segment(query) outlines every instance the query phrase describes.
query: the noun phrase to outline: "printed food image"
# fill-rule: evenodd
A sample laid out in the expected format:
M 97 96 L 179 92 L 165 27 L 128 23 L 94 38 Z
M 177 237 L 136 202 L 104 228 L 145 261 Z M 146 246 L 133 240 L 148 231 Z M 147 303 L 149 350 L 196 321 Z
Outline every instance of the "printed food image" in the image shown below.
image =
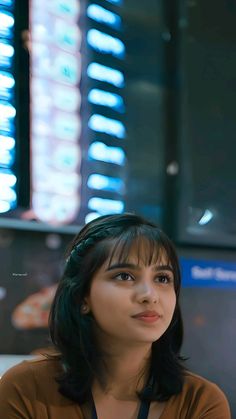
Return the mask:
M 18 305 L 17 305 L 12 314 L 12 323 L 15 328 L 24 330 L 28 329 L 39 328 L 48 328 L 48 318 L 51 305 L 57 288 L 57 283 L 55 285 L 41 289 L 41 290 L 29 296 L 23 301 Z

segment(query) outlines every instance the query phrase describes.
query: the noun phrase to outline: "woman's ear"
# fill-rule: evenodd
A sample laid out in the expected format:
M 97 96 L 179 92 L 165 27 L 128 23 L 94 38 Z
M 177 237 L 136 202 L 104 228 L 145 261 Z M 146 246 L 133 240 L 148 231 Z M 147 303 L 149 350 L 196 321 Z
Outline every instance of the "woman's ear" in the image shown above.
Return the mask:
M 89 301 L 88 303 L 88 298 L 84 298 L 81 306 L 81 313 L 84 314 L 88 314 L 90 310 Z
M 90 310 L 89 306 L 85 303 L 84 302 L 81 306 L 81 313 L 84 314 L 88 314 Z

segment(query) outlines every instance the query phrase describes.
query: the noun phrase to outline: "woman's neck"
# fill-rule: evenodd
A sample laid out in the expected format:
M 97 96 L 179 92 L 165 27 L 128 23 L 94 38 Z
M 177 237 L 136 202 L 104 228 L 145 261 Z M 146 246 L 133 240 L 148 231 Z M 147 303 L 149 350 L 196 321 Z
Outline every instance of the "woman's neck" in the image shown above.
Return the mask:
M 109 395 L 119 400 L 126 400 L 137 399 L 136 391 L 141 391 L 143 387 L 146 383 L 148 378 L 150 364 L 151 350 L 150 344 L 149 346 L 144 346 L 129 348 L 119 348 L 116 346 L 114 350 L 108 348 L 104 357 L 104 364 L 105 368 L 104 375 L 105 386 L 103 386 L 96 380 L 94 381 L 93 390 L 94 395 L 102 392 L 104 394 Z

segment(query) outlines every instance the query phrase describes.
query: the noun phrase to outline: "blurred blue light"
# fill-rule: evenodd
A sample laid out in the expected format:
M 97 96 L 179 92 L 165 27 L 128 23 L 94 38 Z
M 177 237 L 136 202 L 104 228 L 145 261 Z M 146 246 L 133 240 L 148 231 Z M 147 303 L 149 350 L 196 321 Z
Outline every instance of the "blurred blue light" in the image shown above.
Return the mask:
M 89 188 L 94 189 L 107 191 L 112 192 L 120 193 L 120 194 L 124 193 L 124 183 L 121 179 L 108 176 L 106 176 L 99 174 L 91 174 L 88 179 L 88 180 L 87 184 Z
M 85 218 L 85 224 L 86 224 L 95 219 L 101 216 L 100 215 L 100 214 L 96 212 L 90 212 L 92 213 L 88 213 Z
M 5 100 L 8 101 L 12 100 L 14 96 L 14 91 L 15 81 L 13 76 L 9 73 L 4 71 L 0 71 L 0 97 Z
M 0 150 L 4 150 L 2 149 L 8 150 L 12 150 L 15 146 L 15 139 L 11 137 L 2 135 L 0 135 Z
M 14 52 L 14 48 L 9 44 L 1 42 L 0 43 L 0 66 L 4 66 L 4 67 L 8 68 L 12 66 Z
M 91 78 L 95 79 L 96 80 L 103 81 L 112 84 L 117 87 L 121 87 L 120 88 L 124 87 L 124 77 L 123 73 L 118 70 L 109 67 L 93 62 L 91 63 L 90 63 L 87 69 L 87 75 Z
M 9 118 L 3 117 L 0 113 L 0 133 L 4 135 L 8 134 L 12 136 L 15 132 L 15 126 L 14 119 L 7 117 Z
M 112 54 L 114 56 L 118 58 L 124 58 L 125 52 L 125 47 L 122 41 L 119 39 L 102 32 L 95 29 L 90 29 L 87 34 L 87 41 L 90 46 L 99 52 L 108 54 Z
M 88 6 L 87 11 L 87 16 L 96 21 L 102 23 L 106 24 L 116 29 L 120 29 L 121 28 L 121 24 L 122 22 L 120 16 L 96 4 L 92 4 Z
M 12 188 L 15 186 L 17 179 L 16 177 L 11 170 L 4 169 L 0 169 L 0 212 L 6 212 L 10 210 L 11 208 L 15 208 L 17 200 L 17 196 L 15 190 Z
M 110 3 L 119 5 L 123 4 L 123 0 L 105 0 L 108 1 Z
M 0 165 L 7 167 L 5 168 L 10 168 L 13 164 L 15 160 L 15 140 L 14 138 L 1 135 L 0 136 Z
M 6 43 L 2 43 L 1 41 L 0 46 L 0 56 L 6 57 L 8 58 L 12 58 L 14 54 L 14 49 L 12 45 Z
M 13 35 L 13 31 L 12 29 L 14 25 L 14 21 L 15 22 L 12 14 L 6 11 L 0 11 L 0 35 L 3 36 L 8 37 L 12 37 Z
M 0 145 L 0 165 L 4 166 L 8 168 L 10 168 L 13 164 L 15 160 L 15 154 L 14 150 L 12 151 L 6 149 L 2 149 Z
M 106 199 L 97 197 L 92 197 L 88 202 L 88 208 L 94 211 L 96 211 L 101 215 L 105 215 L 109 213 L 116 213 L 114 214 L 122 213 L 124 210 L 124 202 L 119 200 Z
M 14 118 L 16 114 L 16 109 L 8 102 L 9 103 L 1 101 L 0 102 L 0 119 L 1 117 L 5 119 L 10 118 Z
M 0 213 L 3 213 L 9 211 L 11 208 L 11 204 L 9 202 L 0 200 Z
M 123 98 L 119 95 L 113 93 L 98 89 L 93 89 L 89 92 L 88 96 L 88 100 L 89 102 L 94 104 L 99 105 L 110 107 L 120 112 L 123 112 L 125 108 Z
M 98 141 L 93 143 L 92 143 L 89 148 L 88 153 L 89 158 L 91 158 L 97 160 L 111 163 L 120 165 L 124 165 L 125 161 L 125 154 L 122 148 L 118 147 L 115 147 L 107 146 L 103 143 Z
M 205 225 L 211 221 L 213 217 L 213 215 L 212 211 L 211 211 L 207 209 L 205 210 L 203 215 L 199 221 L 200 226 L 201 225 Z
M 53 0 L 55 1 L 50 1 L 47 3 L 45 3 L 50 10 L 53 14 L 61 16 L 62 18 L 75 19 L 76 19 L 79 13 L 80 9 L 80 4 L 81 2 L 77 0 Z M 42 3 L 37 1 L 35 5 Z
M 0 169 L 0 190 L 4 187 L 11 187 L 15 186 L 17 179 L 15 175 L 9 170 L 9 171 L 2 169 Z
M 4 71 L 0 71 L 0 89 L 2 88 L 9 89 L 13 88 L 15 85 L 15 80 L 13 76 L 9 73 Z
M 102 115 L 95 114 L 90 117 L 90 118 L 88 122 L 88 125 L 91 129 L 96 131 L 105 133 L 109 135 L 113 135 L 121 139 L 125 138 L 126 133 L 125 128 L 123 123 L 117 120 L 116 120 L 102 116 Z
M 14 2 L 14 0 L 0 0 L 0 5 L 7 6 L 13 6 Z
M 16 202 L 16 198 L 17 198 L 16 192 L 11 188 L 10 187 L 6 187 L 2 186 L 0 190 L 0 200 L 9 201 L 7 202 L 12 203 Z

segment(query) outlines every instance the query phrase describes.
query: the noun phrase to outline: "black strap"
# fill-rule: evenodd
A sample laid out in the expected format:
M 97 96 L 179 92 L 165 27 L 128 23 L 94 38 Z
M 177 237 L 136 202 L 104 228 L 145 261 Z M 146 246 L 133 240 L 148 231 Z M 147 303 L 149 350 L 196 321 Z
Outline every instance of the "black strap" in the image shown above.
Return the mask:
M 150 406 L 150 402 L 148 401 L 149 402 L 145 401 L 142 401 L 140 407 L 138 414 L 137 419 L 147 419 L 148 417 L 149 410 Z
M 140 407 L 138 414 L 137 419 L 147 419 L 149 411 L 150 406 L 150 402 L 148 401 L 142 401 Z M 92 399 L 92 419 L 98 419 L 95 404 L 93 398 Z

